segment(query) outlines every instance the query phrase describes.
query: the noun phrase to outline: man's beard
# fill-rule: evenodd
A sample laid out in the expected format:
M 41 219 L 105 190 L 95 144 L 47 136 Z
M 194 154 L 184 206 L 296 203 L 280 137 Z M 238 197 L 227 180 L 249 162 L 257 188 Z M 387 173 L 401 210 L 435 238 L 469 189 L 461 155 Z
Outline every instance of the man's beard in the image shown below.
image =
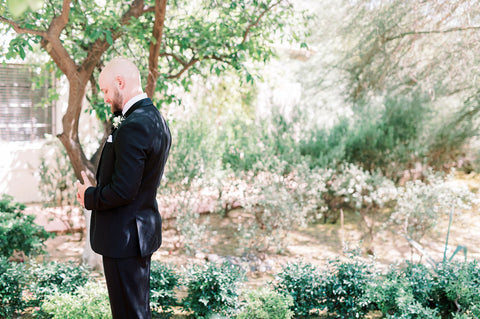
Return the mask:
M 111 107 L 112 113 L 119 112 L 121 112 L 123 108 L 123 96 L 122 96 L 117 88 L 116 87 L 111 105 Z

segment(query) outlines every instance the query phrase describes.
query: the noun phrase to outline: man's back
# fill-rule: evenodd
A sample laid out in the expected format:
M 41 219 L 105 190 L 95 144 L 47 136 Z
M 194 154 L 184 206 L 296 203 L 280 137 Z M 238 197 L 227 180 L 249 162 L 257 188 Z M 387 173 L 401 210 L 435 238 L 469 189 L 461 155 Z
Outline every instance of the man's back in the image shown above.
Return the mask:
M 106 143 L 99 165 L 97 175 L 97 187 L 92 195 L 87 192 L 85 204 L 87 208 L 92 208 L 91 233 L 91 240 L 92 248 L 97 252 L 105 256 L 118 258 L 135 256 L 139 255 L 144 256 L 152 253 L 161 245 L 161 221 L 156 202 L 156 194 L 164 169 L 171 143 L 170 131 L 159 111 L 155 108 L 150 99 L 143 99 L 132 106 L 125 115 L 125 119 L 112 134 L 111 142 Z

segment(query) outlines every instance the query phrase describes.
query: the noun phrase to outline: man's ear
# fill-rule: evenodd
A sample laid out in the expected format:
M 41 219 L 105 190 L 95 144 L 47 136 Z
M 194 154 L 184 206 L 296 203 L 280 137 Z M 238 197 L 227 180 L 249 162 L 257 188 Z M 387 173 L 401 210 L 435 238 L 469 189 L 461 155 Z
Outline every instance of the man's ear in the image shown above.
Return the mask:
M 116 85 L 118 89 L 123 89 L 125 86 L 125 80 L 122 76 L 118 75 L 115 79 L 115 85 Z

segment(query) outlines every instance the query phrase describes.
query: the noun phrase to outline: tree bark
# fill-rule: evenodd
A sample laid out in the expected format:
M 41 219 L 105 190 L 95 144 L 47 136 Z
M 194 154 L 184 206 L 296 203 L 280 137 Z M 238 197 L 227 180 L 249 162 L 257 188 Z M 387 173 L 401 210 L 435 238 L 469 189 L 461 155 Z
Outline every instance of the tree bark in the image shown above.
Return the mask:
M 145 91 L 149 97 L 153 97 L 155 91 L 157 80 L 159 75 L 158 66 L 158 60 L 160 52 L 161 42 L 162 35 L 166 12 L 166 8 L 167 0 L 155 0 L 155 19 L 154 26 L 152 32 L 152 37 L 153 39 L 150 45 L 149 52 L 149 71 L 147 81 L 146 89 Z

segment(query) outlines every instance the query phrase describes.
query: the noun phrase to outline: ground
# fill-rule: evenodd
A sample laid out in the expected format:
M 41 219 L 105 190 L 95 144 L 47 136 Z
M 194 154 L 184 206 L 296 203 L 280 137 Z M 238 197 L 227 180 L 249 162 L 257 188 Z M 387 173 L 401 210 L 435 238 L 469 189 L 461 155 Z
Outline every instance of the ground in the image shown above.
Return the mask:
M 316 224 L 293 231 L 286 236 L 287 250 L 281 254 L 275 253 L 263 254 L 255 258 L 243 256 L 249 271 L 248 275 L 250 284 L 257 285 L 273 279 L 274 274 L 280 271 L 282 266 L 288 262 L 300 260 L 323 267 L 328 261 L 340 256 L 345 246 L 362 248 L 364 258 L 371 258 L 366 252 L 361 241 L 362 234 L 358 229 L 358 215 L 346 213 L 343 231 L 340 224 Z M 185 254 L 184 250 L 176 248 L 178 239 L 173 230 L 164 231 L 162 247 L 153 255 L 153 259 L 166 263 L 178 266 L 186 266 L 190 263 L 200 263 L 208 259 L 215 260 L 230 256 L 242 258 L 237 242 L 233 239 L 236 216 L 241 211 L 233 211 L 226 217 L 221 217 L 213 214 L 203 215 L 202 219 L 208 218 L 212 227 L 203 251 L 192 255 Z M 373 254 L 379 268 L 385 268 L 389 265 L 402 262 L 406 260 L 425 261 L 419 252 L 411 247 L 403 236 L 390 230 L 382 230 L 377 233 L 373 242 Z M 476 209 L 468 212 L 463 212 L 454 216 L 449 239 L 447 254 L 449 257 L 458 245 L 466 246 L 468 250 L 468 258 L 480 259 L 480 231 L 480 215 Z M 85 234 L 79 229 L 72 233 L 59 233 L 56 237 L 46 240 L 46 247 L 47 253 L 43 258 L 47 260 L 80 262 L 85 243 Z M 448 216 L 445 215 L 435 230 L 429 233 L 421 242 L 425 250 L 434 260 L 439 261 L 443 258 L 448 227 Z M 383 222 L 378 222 L 379 228 Z

